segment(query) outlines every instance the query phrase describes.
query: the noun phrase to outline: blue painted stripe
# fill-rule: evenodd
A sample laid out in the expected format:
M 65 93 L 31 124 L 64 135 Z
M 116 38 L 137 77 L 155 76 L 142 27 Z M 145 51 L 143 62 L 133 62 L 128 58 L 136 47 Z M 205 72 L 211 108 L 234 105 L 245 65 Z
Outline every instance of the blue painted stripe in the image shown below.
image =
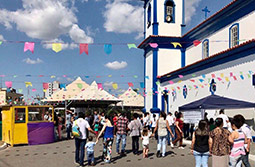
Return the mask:
M 186 50 L 185 49 L 181 49 L 181 67 L 185 67 L 186 65 Z
M 153 76 L 152 80 L 153 90 L 154 95 L 153 96 L 153 108 L 157 108 L 158 106 L 158 94 L 157 94 L 154 92 L 158 90 L 158 87 L 156 83 L 157 82 L 158 68 L 158 50 L 156 47 L 153 51 Z
M 158 35 L 158 29 L 157 14 L 157 0 L 154 0 L 153 7 L 153 35 Z

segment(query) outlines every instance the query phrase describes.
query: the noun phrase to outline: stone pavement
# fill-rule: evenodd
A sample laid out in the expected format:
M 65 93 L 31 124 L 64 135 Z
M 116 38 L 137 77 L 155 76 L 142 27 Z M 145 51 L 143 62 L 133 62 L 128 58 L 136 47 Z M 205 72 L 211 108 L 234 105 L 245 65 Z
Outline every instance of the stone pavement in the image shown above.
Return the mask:
M 63 141 L 55 143 L 45 145 L 31 146 L 22 146 L 10 147 L 4 150 L 0 151 L 0 167 L 46 167 L 74 167 L 78 166 L 74 164 L 74 140 L 70 140 L 68 141 Z M 189 146 L 187 145 L 184 150 L 180 150 L 176 148 L 172 149 L 167 145 L 167 152 L 166 157 L 162 158 L 157 158 L 155 153 L 156 153 L 156 140 L 151 140 L 150 146 L 149 159 L 142 159 L 142 154 L 138 156 L 132 154 L 131 149 L 131 140 L 128 136 L 127 147 L 127 157 L 121 157 L 118 155 L 116 155 L 115 148 L 115 142 L 113 148 L 113 162 L 110 164 L 103 163 L 100 158 L 102 153 L 102 142 L 100 141 L 95 148 L 95 158 L 97 159 L 96 166 L 103 166 L 110 167 L 108 166 L 125 167 L 135 166 L 158 167 L 163 167 L 167 166 L 178 167 L 195 167 L 195 162 L 194 157 L 189 152 Z M 209 160 L 209 167 L 211 167 L 211 157 Z M 142 148 L 140 143 L 140 145 L 140 151 Z M 254 162 L 252 165 L 254 166 Z

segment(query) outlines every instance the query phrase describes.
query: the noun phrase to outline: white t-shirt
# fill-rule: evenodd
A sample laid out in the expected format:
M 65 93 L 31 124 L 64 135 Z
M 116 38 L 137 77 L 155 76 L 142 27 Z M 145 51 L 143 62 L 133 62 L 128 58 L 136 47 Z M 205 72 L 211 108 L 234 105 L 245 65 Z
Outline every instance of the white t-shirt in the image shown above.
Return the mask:
M 149 143 L 149 139 L 151 135 L 151 132 L 149 132 L 147 136 L 142 136 L 143 139 L 142 142 L 143 145 L 148 145 Z
M 149 126 L 150 124 L 150 119 L 148 115 L 145 117 L 144 116 L 143 122 L 144 126 Z
M 240 128 L 242 132 L 246 135 L 247 139 L 252 139 L 251 131 L 250 127 L 246 124 L 242 124 L 244 125 Z M 245 148 L 247 148 L 247 146 L 249 145 L 245 144 Z
M 151 127 L 155 128 L 156 127 L 157 119 L 155 116 L 155 121 L 153 117 L 152 116 L 151 121 L 152 123 Z
M 169 126 L 173 125 L 174 123 L 174 118 L 172 116 L 168 115 L 167 115 L 166 119 L 168 122 Z
M 86 139 L 87 138 L 86 135 L 87 128 L 90 128 L 90 126 L 88 122 L 89 121 L 84 120 L 86 119 L 78 118 L 73 124 L 74 127 L 77 123 L 77 127 L 78 126 L 81 133 L 81 136 L 77 138 L 82 139 Z
M 228 127 L 227 122 L 228 120 L 229 122 L 229 120 L 228 116 L 224 114 L 220 114 L 220 116 L 219 114 L 217 118 L 222 118 L 223 120 L 223 127 L 226 128 Z

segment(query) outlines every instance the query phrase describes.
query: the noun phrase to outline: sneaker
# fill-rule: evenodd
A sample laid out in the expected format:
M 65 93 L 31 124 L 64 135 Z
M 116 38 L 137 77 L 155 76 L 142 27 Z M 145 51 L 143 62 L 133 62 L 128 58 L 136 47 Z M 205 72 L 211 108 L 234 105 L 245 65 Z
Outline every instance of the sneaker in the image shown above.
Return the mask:
M 75 161 L 74 162 L 75 164 L 80 165 L 80 163 Z
M 157 157 L 159 158 L 160 156 L 160 151 L 157 151 L 156 156 Z
M 179 149 L 183 149 L 185 148 L 181 146 L 179 147 L 177 148 Z
M 174 145 L 172 143 L 170 144 L 172 149 L 174 148 Z

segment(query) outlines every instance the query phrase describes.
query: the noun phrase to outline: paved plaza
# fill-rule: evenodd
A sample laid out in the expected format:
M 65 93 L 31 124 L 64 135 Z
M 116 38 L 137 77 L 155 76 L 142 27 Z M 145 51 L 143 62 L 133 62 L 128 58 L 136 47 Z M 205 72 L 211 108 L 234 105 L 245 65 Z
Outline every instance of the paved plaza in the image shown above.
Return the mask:
M 75 167 L 78 165 L 74 164 L 74 155 L 75 151 L 74 144 L 74 140 L 69 140 L 45 145 L 31 146 L 20 146 L 10 147 L 4 150 L 0 151 L 0 167 L 59 167 Z M 143 159 L 141 153 L 138 157 L 131 152 L 131 140 L 128 136 L 127 147 L 127 156 L 121 157 L 115 153 L 115 145 L 113 145 L 113 162 L 109 164 L 105 163 L 100 159 L 102 152 L 102 142 L 100 141 L 95 148 L 96 166 L 103 166 L 110 167 L 108 166 L 125 167 L 135 166 L 140 167 L 164 167 L 168 166 L 175 167 L 195 167 L 195 162 L 194 157 L 189 152 L 189 145 L 186 146 L 184 150 L 180 150 L 177 148 L 173 149 L 169 146 L 167 146 L 167 152 L 166 157 L 162 158 L 157 158 L 155 152 L 156 154 L 156 141 L 151 139 L 149 157 L 148 159 Z M 209 160 L 209 167 L 211 167 L 211 157 Z M 140 151 L 142 150 L 141 143 L 140 145 Z M 85 160 L 85 165 L 87 163 Z M 254 166 L 254 163 L 251 164 Z

